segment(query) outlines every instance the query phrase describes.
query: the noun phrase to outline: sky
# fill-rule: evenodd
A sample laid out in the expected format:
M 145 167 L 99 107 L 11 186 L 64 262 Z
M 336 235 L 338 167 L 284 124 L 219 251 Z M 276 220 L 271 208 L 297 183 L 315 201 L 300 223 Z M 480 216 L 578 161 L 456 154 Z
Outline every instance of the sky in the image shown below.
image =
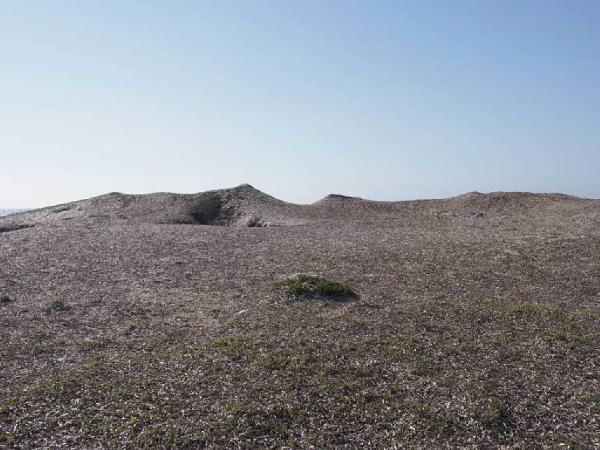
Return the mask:
M 158 1 L 0 0 L 0 207 L 37 207 L 113 192 L 196 192 L 248 183 L 283 200 L 309 204 L 332 192 L 382 200 L 448 197 L 471 191 L 512 191 L 561 192 L 600 199 L 600 0 L 438 0 L 434 1 L 328 0 Z

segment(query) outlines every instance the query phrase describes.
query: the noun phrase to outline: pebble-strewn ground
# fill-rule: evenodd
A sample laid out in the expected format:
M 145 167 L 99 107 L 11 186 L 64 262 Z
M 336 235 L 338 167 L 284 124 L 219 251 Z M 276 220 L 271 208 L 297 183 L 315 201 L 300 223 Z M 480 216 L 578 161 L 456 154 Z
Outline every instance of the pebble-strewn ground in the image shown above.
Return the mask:
M 590 448 L 600 447 L 600 202 L 556 195 L 474 193 L 445 200 L 386 203 L 332 196 L 309 206 L 289 205 L 246 187 L 192 196 L 162 194 L 152 197 L 112 195 L 0 219 L 0 292 L 7 293 L 12 301 L 0 304 L 0 447 L 33 448 L 451 448 L 459 447 Z M 349 283 L 360 297 L 346 301 L 289 299 L 272 285 L 283 276 L 302 272 L 318 274 Z

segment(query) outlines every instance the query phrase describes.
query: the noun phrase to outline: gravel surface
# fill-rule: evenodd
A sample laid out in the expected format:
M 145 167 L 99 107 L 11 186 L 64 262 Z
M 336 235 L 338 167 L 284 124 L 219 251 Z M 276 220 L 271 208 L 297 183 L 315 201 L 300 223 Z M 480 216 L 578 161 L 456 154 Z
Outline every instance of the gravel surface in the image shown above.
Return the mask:
M 505 193 L 471 193 L 449 199 L 400 202 L 378 202 L 333 195 L 311 205 L 291 205 L 244 185 L 236 188 L 189 195 L 163 193 L 137 196 L 117 193 L 0 218 L 0 291 L 11 299 L 0 304 L 0 373 L 0 448 L 490 448 L 600 448 L 600 202 L 555 194 Z M 274 287 L 285 277 L 300 273 L 314 274 L 349 284 L 357 296 L 346 301 L 290 298 Z

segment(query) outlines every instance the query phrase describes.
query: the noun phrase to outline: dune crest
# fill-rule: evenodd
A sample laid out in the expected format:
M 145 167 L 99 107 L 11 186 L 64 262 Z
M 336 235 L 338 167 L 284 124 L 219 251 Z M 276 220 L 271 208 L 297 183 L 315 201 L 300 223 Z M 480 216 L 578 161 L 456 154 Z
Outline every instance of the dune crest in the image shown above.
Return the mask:
M 163 192 L 137 195 L 114 192 L 83 200 L 14 214 L 0 218 L 0 230 L 7 232 L 47 224 L 62 224 L 86 222 L 110 224 L 157 224 L 202 225 L 237 227 L 261 227 L 299 225 L 327 221 L 363 221 L 382 216 L 395 220 L 459 217 L 497 217 L 509 214 L 517 217 L 538 215 L 545 220 L 557 216 L 575 214 L 583 208 L 599 209 L 600 201 L 583 199 L 562 194 L 537 194 L 522 192 L 469 193 L 445 199 L 402 201 L 394 202 L 369 200 L 337 194 L 331 194 L 312 204 L 302 205 L 284 202 L 259 190 L 248 184 L 243 184 L 236 187 L 191 194 L 167 193 Z

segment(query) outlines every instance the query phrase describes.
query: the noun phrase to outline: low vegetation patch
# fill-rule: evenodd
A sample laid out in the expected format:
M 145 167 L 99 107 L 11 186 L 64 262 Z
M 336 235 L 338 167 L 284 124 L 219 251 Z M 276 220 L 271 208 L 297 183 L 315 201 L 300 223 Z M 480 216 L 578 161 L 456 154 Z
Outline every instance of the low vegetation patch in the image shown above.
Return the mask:
M 282 288 L 289 296 L 297 298 L 350 298 L 356 295 L 350 286 L 345 282 L 336 282 L 320 276 L 301 274 L 286 278 L 276 284 L 276 288 Z
M 68 310 L 72 308 L 63 301 L 64 300 L 58 299 L 50 302 L 47 307 L 47 311 L 50 312 L 60 312 Z
M 4 293 L 0 293 L 0 304 L 4 304 L 9 303 L 13 300 L 7 295 L 9 294 Z
M 487 428 L 496 433 L 501 434 L 506 434 L 511 432 L 514 427 L 514 418 L 509 408 L 504 404 L 496 402 L 493 402 L 480 412 L 480 419 Z
M 218 353 L 231 357 L 238 358 L 242 355 L 245 342 L 243 338 L 236 336 L 228 336 L 215 340 L 213 343 Z

